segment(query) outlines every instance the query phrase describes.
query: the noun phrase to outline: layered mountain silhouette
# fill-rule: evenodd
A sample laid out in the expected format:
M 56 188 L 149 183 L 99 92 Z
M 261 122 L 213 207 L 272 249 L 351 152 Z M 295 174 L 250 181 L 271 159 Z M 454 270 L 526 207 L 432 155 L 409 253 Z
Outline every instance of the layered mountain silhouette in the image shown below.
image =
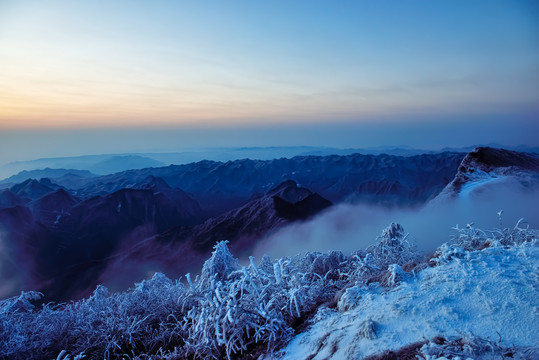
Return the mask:
M 129 284 L 146 275 L 146 272 L 165 272 L 174 276 L 181 276 L 188 272 L 199 272 L 204 260 L 210 255 L 215 243 L 224 239 L 228 240 L 232 249 L 239 254 L 250 254 L 257 243 L 274 230 L 294 221 L 307 219 L 332 205 L 330 201 L 307 189 L 299 186 L 293 181 L 289 180 L 284 182 L 265 194 L 249 202 L 241 207 L 214 218 L 209 219 L 201 224 L 189 227 L 178 227 L 145 240 L 133 247 L 121 253 L 109 262 L 109 267 L 101 278 L 101 282 L 118 286 L 122 285 L 114 280 L 115 275 L 123 269 L 131 270 L 121 278 Z
M 29 179 L 19 184 L 13 185 L 10 189 L 10 191 L 22 199 L 35 200 L 47 194 L 52 192 L 60 186 L 54 184 L 48 179 L 42 179 L 38 180 L 34 179 Z
M 39 289 L 45 293 L 47 300 L 68 300 L 88 295 L 98 282 L 115 283 L 118 288 L 125 287 L 155 271 L 163 271 L 170 276 L 184 275 L 186 271 L 197 272 L 216 242 L 227 239 L 236 254 L 246 254 L 268 234 L 285 225 L 310 218 L 334 203 L 355 202 L 388 206 L 420 206 L 436 196 L 455 176 L 465 154 L 447 152 L 404 157 L 389 155 L 302 156 L 263 161 L 246 159 L 226 162 L 205 161 L 189 164 L 126 171 L 106 176 L 47 170 L 54 178 L 28 179 L 0 192 L 0 228 L 4 245 L 19 254 L 30 278 L 22 282 L 33 286 L 14 286 L 0 296 L 14 295 L 21 290 Z
M 46 169 L 29 170 L 31 171 L 24 170 L 15 175 L 0 181 L 0 186 L 4 186 L 7 184 L 15 184 L 23 182 L 29 179 L 39 179 L 46 178 L 50 179 L 54 182 L 56 182 L 55 179 L 60 179 L 61 183 L 68 182 L 70 178 L 76 179 L 87 178 L 96 176 L 96 175 L 87 170 L 65 169 L 58 169 L 44 168 Z
M 165 167 L 126 171 L 104 176 L 86 178 L 79 184 L 65 183 L 55 178 L 56 183 L 70 189 L 73 194 L 82 198 L 108 194 L 121 189 L 135 187 L 150 176 L 162 179 L 173 188 L 179 188 L 194 197 L 209 216 L 216 216 L 241 206 L 256 196 L 260 196 L 284 181 L 290 179 L 333 202 L 363 202 L 389 206 L 419 206 L 435 196 L 452 180 L 465 153 L 445 152 L 444 153 L 409 156 L 379 155 L 365 155 L 357 154 L 341 156 L 300 156 L 289 159 L 285 158 L 265 161 L 245 159 L 225 162 L 205 161 L 183 165 L 173 165 Z
M 198 223 L 203 219 L 202 211 L 196 201 L 179 189 L 173 189 L 157 179 L 148 178 L 142 189 L 123 189 L 104 196 L 98 196 L 85 200 L 81 200 L 62 189 L 54 190 L 42 184 L 48 181 L 29 180 L 2 193 L 13 205 L 22 202 L 13 191 L 26 198 L 35 197 L 40 193 L 45 194 L 35 200 L 24 203 L 28 206 L 7 207 L 0 212 L 0 227 L 3 242 L 13 244 L 13 253 L 26 254 L 23 263 L 28 267 L 33 269 L 34 279 L 31 283 L 39 283 L 50 299 L 68 299 L 83 294 L 89 284 L 93 285 L 100 270 L 87 264 L 101 263 L 108 257 L 114 255 L 120 244 L 130 240 L 136 241 L 180 225 L 186 226 Z

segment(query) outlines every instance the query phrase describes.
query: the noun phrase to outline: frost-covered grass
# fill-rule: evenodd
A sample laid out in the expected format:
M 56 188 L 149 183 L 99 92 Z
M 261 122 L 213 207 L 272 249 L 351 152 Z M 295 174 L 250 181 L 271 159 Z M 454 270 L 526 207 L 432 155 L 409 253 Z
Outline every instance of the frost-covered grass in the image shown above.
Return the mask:
M 312 253 L 274 260 L 264 256 L 258 263 L 252 257 L 248 266 L 241 266 L 229 251 L 226 242 L 218 243 L 210 259 L 204 264 L 201 274 L 194 279 L 187 275 L 185 281 L 173 281 L 161 274 L 137 284 L 127 292 L 111 294 L 100 285 L 89 299 L 63 304 L 34 305 L 43 296 L 35 292 L 28 292 L 0 302 L 0 358 L 19 359 L 214 359 L 227 359 L 256 358 L 263 354 L 287 354 L 279 351 L 308 326 L 324 320 L 327 312 L 344 312 L 356 308 L 365 298 L 369 288 L 391 289 L 427 268 L 443 266 L 455 258 L 463 259 L 462 254 L 482 248 L 512 246 L 532 242 L 539 237 L 537 231 L 528 229 L 521 222 L 514 228 L 487 232 L 474 229 L 471 225 L 458 230 L 458 235 L 451 244 L 446 244 L 427 262 L 420 262 L 421 256 L 409 241 L 400 225 L 392 224 L 384 230 L 377 243 L 366 249 L 347 255 L 340 252 Z M 363 321 L 358 331 L 364 339 L 375 338 L 378 330 L 376 321 Z

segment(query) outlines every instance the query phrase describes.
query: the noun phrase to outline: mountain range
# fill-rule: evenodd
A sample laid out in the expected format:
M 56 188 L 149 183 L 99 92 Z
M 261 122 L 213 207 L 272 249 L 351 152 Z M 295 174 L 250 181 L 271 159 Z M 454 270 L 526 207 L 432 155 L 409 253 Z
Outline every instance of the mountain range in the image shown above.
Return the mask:
M 107 175 L 99 176 L 86 172 L 45 170 L 52 178 L 27 179 L 0 191 L 0 233 L 4 251 L 0 269 L 2 277 L 11 276 L 10 281 L 0 289 L 5 297 L 27 289 L 38 289 L 46 294 L 45 301 L 63 301 L 85 297 L 101 282 L 121 290 L 157 270 L 175 277 L 191 272 L 197 273 L 216 241 L 227 240 L 236 254 L 247 255 L 264 237 L 289 224 L 312 218 L 337 203 L 359 203 L 387 207 L 420 207 L 443 194 L 458 193 L 463 187 L 459 182 L 472 183 L 475 178 L 463 178 L 473 167 L 489 174 L 503 174 L 507 177 L 524 172 L 532 178 L 537 175 L 537 155 L 487 148 L 478 148 L 470 153 L 448 152 L 407 156 L 383 155 L 359 155 L 301 156 L 268 160 L 202 161 L 190 164 L 129 170 Z
M 313 146 L 246 147 L 228 148 L 215 147 L 211 148 L 190 149 L 179 152 L 155 153 L 135 153 L 91 155 L 34 159 L 36 160 L 17 161 L 4 164 L 0 164 L 0 178 L 7 178 L 0 181 L 0 187 L 7 183 L 12 185 L 25 180 L 24 172 L 35 171 L 29 178 L 58 177 L 47 173 L 38 174 L 38 172 L 49 169 L 55 170 L 70 169 L 69 173 L 84 172 L 89 172 L 99 175 L 110 174 L 131 169 L 140 169 L 148 167 L 158 167 L 173 164 L 188 164 L 208 160 L 224 162 L 242 159 L 270 160 L 281 158 L 291 158 L 297 156 L 317 156 L 362 154 L 367 155 L 383 155 L 409 156 L 445 152 L 457 152 L 468 153 L 478 146 L 507 149 L 520 152 L 539 153 L 539 147 L 519 146 L 508 147 L 493 143 L 480 145 L 448 148 L 434 150 L 422 149 L 405 146 L 384 146 L 361 148 L 340 148 Z M 23 173 L 18 179 L 8 179 L 20 172 Z

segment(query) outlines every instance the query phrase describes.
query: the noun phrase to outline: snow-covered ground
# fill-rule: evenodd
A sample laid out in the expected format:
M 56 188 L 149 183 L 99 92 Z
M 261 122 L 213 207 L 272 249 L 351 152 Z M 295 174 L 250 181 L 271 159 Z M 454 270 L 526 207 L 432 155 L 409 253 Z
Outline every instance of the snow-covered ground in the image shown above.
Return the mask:
M 401 281 L 389 290 L 377 284 L 347 288 L 335 309 L 321 308 L 307 331 L 297 335 L 282 352 L 283 358 L 288 360 L 345 359 L 358 359 L 388 350 L 396 350 L 410 344 L 421 342 L 440 336 L 446 339 L 484 339 L 505 348 L 526 348 L 529 359 L 539 355 L 539 244 L 535 241 L 515 246 L 495 246 L 476 251 L 469 251 L 444 245 L 439 249 L 440 256 L 434 259 L 439 266 L 429 267 L 415 274 L 400 272 Z
M 253 257 L 245 267 L 233 256 L 225 242 L 219 242 L 197 278 L 187 277 L 187 282 L 169 280 L 164 274 L 155 274 L 151 280 L 145 280 L 126 292 L 112 293 L 100 285 L 90 298 L 67 304 L 38 304 L 43 294 L 30 292 L 0 302 L 0 358 L 19 360 L 48 359 L 67 360 L 68 355 L 76 359 L 114 359 L 127 358 L 135 360 L 228 359 L 290 360 L 353 359 L 383 360 L 396 359 L 539 359 L 539 232 L 520 220 L 515 227 L 485 231 L 473 227 L 455 228 L 459 234 L 426 259 L 417 253 L 401 225 L 393 223 L 383 231 L 377 243 L 348 255 L 341 252 L 311 253 L 273 260 L 266 256 L 256 264 Z

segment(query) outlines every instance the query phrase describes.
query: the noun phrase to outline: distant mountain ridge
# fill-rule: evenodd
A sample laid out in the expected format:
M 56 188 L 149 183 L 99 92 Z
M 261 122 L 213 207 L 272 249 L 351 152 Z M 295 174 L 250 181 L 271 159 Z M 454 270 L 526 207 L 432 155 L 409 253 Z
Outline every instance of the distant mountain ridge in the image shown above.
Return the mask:
M 87 179 L 86 183 L 71 191 L 76 195 L 83 198 L 110 193 L 123 188 L 136 186 L 149 176 L 161 178 L 172 187 L 180 188 L 196 198 L 200 205 L 213 216 L 238 207 L 250 200 L 253 196 L 262 195 L 285 180 L 292 180 L 333 202 L 348 201 L 360 201 L 391 206 L 417 206 L 432 198 L 453 178 L 458 166 L 465 153 L 447 153 L 416 155 L 407 157 L 390 155 L 365 155 L 357 154 L 342 156 L 298 156 L 290 159 L 256 160 L 245 159 L 225 162 L 205 161 L 183 165 L 171 165 L 166 167 L 131 170 L 114 174 Z
M 85 178 L 96 176 L 96 175 L 87 170 L 67 169 L 56 169 L 47 168 L 43 169 L 29 170 L 31 171 L 24 170 L 15 175 L 9 177 L 5 179 L 0 181 L 0 184 L 13 184 L 23 182 L 29 179 L 33 179 L 50 178 L 48 179 L 62 178 L 68 176 L 75 176 Z
M 31 267 L 37 267 L 47 299 L 64 300 L 86 295 L 106 269 L 110 258 L 119 256 L 145 240 L 168 247 L 168 251 L 154 251 L 148 247 L 139 259 L 147 264 L 161 264 L 166 256 L 176 254 L 169 271 L 184 271 L 189 263 L 196 270 L 215 242 L 227 238 L 238 253 L 251 248 L 268 233 L 286 224 L 306 219 L 334 203 L 350 201 L 389 206 L 418 206 L 435 196 L 453 177 L 465 153 L 439 153 L 405 157 L 392 155 L 300 156 L 291 159 L 257 160 L 245 159 L 225 162 L 203 161 L 191 164 L 133 170 L 103 176 L 81 177 L 67 172 L 56 178 L 29 179 L 2 192 L 0 198 L 6 207 L 23 206 L 29 210 L 9 213 L 10 222 L 0 217 L 0 225 L 5 231 L 5 241 L 14 241 L 16 251 L 33 253 L 26 259 Z M 19 249 L 16 238 L 23 238 L 22 244 L 37 241 L 38 246 Z M 23 216 L 24 230 L 15 226 L 17 216 Z
M 282 226 L 307 219 L 318 214 L 333 203 L 351 202 L 388 207 L 421 207 L 438 195 L 460 176 L 470 176 L 472 167 L 499 177 L 519 172 L 536 174 L 536 155 L 480 147 L 479 155 L 474 152 L 467 154 L 450 152 L 409 156 L 382 155 L 300 156 L 289 159 L 257 160 L 245 159 L 225 162 L 205 161 L 190 164 L 132 170 L 104 176 L 80 177 L 66 173 L 54 179 L 27 180 L 0 192 L 0 223 L 7 254 L 30 254 L 22 257 L 39 277 L 32 279 L 34 286 L 46 292 L 49 300 L 64 300 L 84 296 L 93 289 L 98 279 L 112 281 L 110 268 L 142 276 L 161 267 L 174 276 L 182 275 L 186 271 L 196 271 L 215 242 L 229 239 L 231 248 L 238 254 L 246 253 L 266 236 Z
M 85 176 L 81 172 L 88 171 L 95 174 L 107 174 L 130 169 L 138 169 L 152 167 L 164 166 L 164 163 L 149 157 L 135 154 L 113 154 L 111 155 L 92 155 L 54 158 L 44 158 L 26 161 L 19 161 L 13 162 L 0 166 L 0 177 L 11 176 L 20 172 L 43 169 L 51 171 L 51 169 L 71 169 L 79 172 L 78 175 Z M 56 177 L 56 175 L 50 176 L 50 174 L 40 177 Z
M 109 174 L 131 169 L 141 169 L 147 167 L 158 167 L 173 164 L 179 165 L 199 162 L 205 160 L 224 162 L 242 159 L 267 160 L 282 158 L 291 158 L 297 156 L 318 156 L 363 154 L 364 155 L 385 155 L 408 156 L 446 152 L 461 152 L 468 153 L 478 146 L 507 149 L 522 152 L 539 153 L 539 147 L 523 146 L 505 146 L 497 144 L 477 144 L 472 146 L 445 148 L 436 150 L 415 148 L 407 146 L 383 146 L 360 148 L 339 148 L 312 146 L 247 147 L 229 148 L 212 148 L 192 149 L 179 152 L 157 153 L 137 153 L 92 155 L 52 158 L 46 158 L 24 161 L 17 161 L 0 166 L 0 179 L 25 171 L 48 168 L 67 168 L 90 171 L 100 175 Z M 29 176 L 36 179 L 44 177 L 53 178 L 58 176 L 47 175 L 33 176 Z M 18 179 L 12 182 L 20 182 L 27 179 Z M 0 184 L 4 183 L 5 179 L 0 181 Z

